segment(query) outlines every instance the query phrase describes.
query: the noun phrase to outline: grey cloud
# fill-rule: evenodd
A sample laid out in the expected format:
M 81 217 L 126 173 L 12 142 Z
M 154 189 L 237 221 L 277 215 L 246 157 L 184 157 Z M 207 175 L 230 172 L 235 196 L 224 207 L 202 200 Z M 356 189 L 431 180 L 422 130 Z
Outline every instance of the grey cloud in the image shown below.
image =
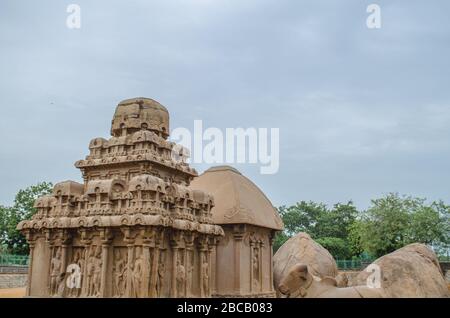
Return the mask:
M 299 200 L 316 200 L 331 203 L 353 199 L 361 207 L 367 207 L 371 198 L 392 191 L 448 200 L 450 115 L 449 77 L 450 29 L 448 1 L 359 1 L 287 1 L 254 0 L 250 1 L 189 0 L 177 1 L 39 1 L 7 0 L 0 3 L 0 103 L 1 107 L 0 130 L 4 139 L 0 159 L 0 204 L 9 204 L 18 189 L 42 180 L 58 181 L 68 179 L 80 180 L 80 175 L 72 163 L 86 154 L 89 140 L 96 136 L 108 136 L 110 120 L 117 102 L 128 97 L 145 96 L 158 100 L 170 109 L 173 127 L 192 127 L 194 119 L 202 119 L 206 127 L 279 127 L 281 134 L 281 161 L 279 174 L 260 176 L 258 166 L 238 165 L 240 169 L 264 190 L 275 205 L 289 204 Z M 378 2 L 382 9 L 383 24 L 381 30 L 368 30 L 365 25 L 367 4 Z M 82 8 L 82 29 L 70 30 L 65 27 L 66 5 L 77 2 Z M 200 171 L 207 165 L 196 165 Z

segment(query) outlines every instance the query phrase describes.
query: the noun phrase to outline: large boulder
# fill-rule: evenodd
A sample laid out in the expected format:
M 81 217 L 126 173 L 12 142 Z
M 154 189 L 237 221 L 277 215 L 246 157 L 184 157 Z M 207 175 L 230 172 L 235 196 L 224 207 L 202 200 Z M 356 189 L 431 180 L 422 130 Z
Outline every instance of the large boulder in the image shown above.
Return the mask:
M 335 277 L 338 273 L 337 265 L 332 255 L 323 247 L 312 239 L 308 234 L 300 232 L 296 235 L 284 243 L 279 249 L 274 256 L 274 285 L 277 291 L 277 294 L 280 295 L 278 287 L 281 281 L 288 273 L 293 266 L 301 263 L 307 265 L 309 270 L 312 275 L 322 278 L 328 276 Z
M 373 275 L 375 268 L 373 264 L 378 265 L 380 270 L 381 286 L 388 297 L 399 298 L 448 297 L 447 285 L 442 272 L 437 258 L 434 252 L 424 244 L 413 243 L 378 259 L 367 268 L 367 270 L 363 270 L 355 279 L 354 285 L 365 285 L 370 275 Z

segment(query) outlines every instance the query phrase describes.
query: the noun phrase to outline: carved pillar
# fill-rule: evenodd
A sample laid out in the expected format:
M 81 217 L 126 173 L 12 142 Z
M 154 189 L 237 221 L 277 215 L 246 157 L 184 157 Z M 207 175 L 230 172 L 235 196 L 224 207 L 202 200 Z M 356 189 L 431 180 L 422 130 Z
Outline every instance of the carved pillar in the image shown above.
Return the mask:
M 209 295 L 207 296 L 211 296 L 214 292 L 215 294 L 215 255 L 212 254 L 215 252 L 215 238 L 212 238 L 208 248 L 208 254 L 209 274 Z
M 53 236 L 52 230 L 48 229 L 45 232 L 46 238 L 46 242 L 49 248 L 50 254 L 49 264 L 48 269 L 48 283 L 47 281 L 48 295 L 52 296 L 51 284 L 52 278 L 51 272 L 52 270 L 52 260 L 54 256 L 54 249 L 55 239 Z
M 255 279 L 254 274 L 254 248 L 255 244 L 252 238 L 250 238 L 250 290 L 251 294 L 253 292 L 254 280 Z
M 134 256 L 134 242 L 132 243 L 128 242 L 130 243 L 127 243 L 127 272 L 126 291 L 126 297 L 130 298 L 132 296 L 133 274 L 131 267 L 133 262 Z
M 269 239 L 269 241 L 270 247 L 269 245 L 270 252 L 269 257 L 270 255 L 270 263 L 269 261 L 270 267 L 270 291 L 274 291 L 273 274 L 273 244 L 275 235 L 275 231 L 271 231 Z
M 132 296 L 133 290 L 132 291 L 133 283 L 133 273 L 131 268 L 134 260 L 134 248 L 135 238 L 132 234 L 131 229 L 127 227 L 127 228 L 123 229 L 124 237 L 124 241 L 127 245 L 127 274 L 126 289 L 125 294 L 128 298 Z
M 201 248 L 200 247 L 199 254 L 199 261 L 200 259 L 199 265 L 199 269 L 200 273 L 199 277 L 200 291 L 200 297 L 204 297 L 205 291 L 204 292 L 203 279 L 204 281 L 203 274 L 203 270 L 204 254 L 204 250 Z
M 26 296 L 30 296 L 31 289 L 32 275 L 33 261 L 33 257 L 36 240 L 35 236 L 32 234 L 30 230 L 27 230 L 25 234 L 30 250 L 28 268 L 28 274 L 26 292 Z
M 158 276 L 159 253 L 159 247 L 156 243 L 153 249 L 153 257 L 151 266 L 150 283 L 150 297 L 154 298 L 158 297 L 156 287 Z
M 192 295 L 192 286 L 193 266 L 192 262 L 193 252 L 193 243 L 192 241 L 188 241 L 186 242 L 185 253 L 185 265 L 186 275 L 185 292 L 185 296 L 187 297 L 191 297 Z
M 142 230 L 143 242 L 143 249 L 142 254 L 144 267 L 143 270 L 143 274 L 140 295 L 145 298 L 148 298 L 149 294 L 149 288 L 151 273 L 151 265 L 150 248 L 155 246 L 154 240 L 154 236 L 152 232 L 148 233 Z
M 102 254 L 102 262 L 100 290 L 100 297 L 106 297 L 107 295 L 107 284 L 108 266 L 109 256 L 110 246 L 113 237 L 111 232 L 109 229 L 105 229 L 101 232 Z
M 172 298 L 176 298 L 177 296 L 177 284 L 176 280 L 177 268 L 177 264 L 179 248 L 177 245 L 173 245 L 175 246 L 172 246 L 173 255 L 172 256 L 172 266 L 171 285 L 171 296 Z
M 200 283 L 200 297 L 208 297 L 209 291 L 209 287 L 208 289 L 205 285 L 206 279 L 208 279 L 208 285 L 210 285 L 210 277 L 208 272 L 205 272 L 205 263 L 208 263 L 208 239 L 205 235 L 199 239 L 199 258 L 200 262 L 199 267 L 200 273 L 199 277 Z M 209 277 L 205 277 L 205 274 L 208 274 Z
M 82 281 L 81 292 L 81 296 L 87 297 L 88 295 L 88 287 L 87 274 L 87 270 L 89 259 L 92 241 L 92 236 L 85 230 L 81 230 L 80 232 L 81 242 L 84 247 L 84 255 L 82 273 Z
M 263 270 L 262 272 L 263 266 L 262 268 L 263 262 L 263 250 L 264 244 L 261 240 L 259 243 L 259 272 L 258 270 L 259 278 L 259 291 L 262 292 L 263 290 L 263 282 L 262 278 Z
M 151 287 L 150 292 L 151 290 L 151 297 L 161 297 L 164 286 L 165 265 L 164 253 L 165 245 L 164 239 L 165 233 L 163 229 L 158 229 L 155 233 L 155 245 L 152 266 Z M 162 277 L 160 277 L 160 266 L 161 264 L 164 268 L 161 268 L 161 273 Z
M 63 230 L 61 233 L 62 237 L 61 241 L 62 243 L 62 247 L 61 266 L 61 273 L 65 273 L 66 271 L 67 266 L 68 250 L 69 247 L 72 239 L 71 233 L 66 230 Z
M 241 225 L 237 225 L 233 228 L 234 250 L 234 289 L 236 294 L 240 294 L 241 293 L 240 284 L 241 280 L 240 277 L 241 273 L 240 266 L 240 257 L 241 245 L 243 238 L 245 230 L 245 226 Z

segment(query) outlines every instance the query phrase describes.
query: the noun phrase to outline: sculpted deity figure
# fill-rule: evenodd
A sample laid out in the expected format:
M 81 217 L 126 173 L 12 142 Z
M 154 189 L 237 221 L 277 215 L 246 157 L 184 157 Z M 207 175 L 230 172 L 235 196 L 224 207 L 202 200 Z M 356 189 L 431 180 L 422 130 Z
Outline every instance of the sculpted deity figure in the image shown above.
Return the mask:
M 115 252 L 115 258 L 113 270 L 114 282 L 114 288 L 113 295 L 117 297 L 119 297 L 123 296 L 125 290 L 126 274 L 126 263 L 121 254 L 120 249 L 116 249 Z
M 127 272 L 125 279 L 126 277 L 126 290 L 129 290 L 130 292 L 129 297 L 133 297 L 134 295 L 134 282 L 135 284 L 134 277 L 134 268 L 135 266 L 133 262 L 129 263 L 127 263 L 127 268 L 126 272 Z M 129 276 L 129 280 L 128 278 Z
M 93 288 L 93 295 L 96 296 L 100 296 L 101 281 L 102 263 L 101 255 L 102 251 L 100 246 L 98 246 L 95 254 L 94 263 L 94 272 L 93 279 L 94 283 Z
M 165 266 L 163 262 L 162 262 L 158 264 L 157 278 L 156 285 L 157 297 L 160 297 L 162 292 L 164 279 L 165 273 Z
M 58 284 L 58 278 L 61 272 L 62 261 L 61 260 L 61 252 L 60 248 L 57 248 L 55 255 L 52 259 L 51 261 L 50 288 L 50 293 L 51 295 L 55 295 L 57 294 Z
M 179 259 L 177 262 L 176 277 L 177 287 L 176 285 L 177 291 L 177 296 L 179 297 L 183 296 L 184 292 L 186 277 L 185 267 L 183 265 L 180 261 Z
M 133 270 L 133 286 L 132 293 L 133 297 L 140 297 L 141 295 L 142 280 L 144 269 L 144 261 L 142 257 L 142 251 L 140 247 L 139 246 L 136 250 L 136 257 L 135 264 Z
M 82 272 L 82 258 L 81 251 L 76 251 L 73 259 L 72 264 L 76 264 L 78 266 L 80 275 Z M 81 289 L 81 284 L 73 286 L 69 289 L 68 296 L 71 297 L 78 297 Z M 73 275 L 74 273 L 75 272 L 70 273 Z M 80 283 L 81 281 L 81 276 L 80 278 Z
M 191 296 L 192 282 L 192 277 L 194 268 L 192 265 L 188 265 L 188 268 L 186 278 L 186 297 L 190 297 Z
M 95 247 L 92 247 L 88 256 L 88 260 L 86 269 L 87 281 L 87 296 L 92 296 L 94 292 L 94 283 L 95 285 L 94 276 L 96 259 L 95 254 Z
M 57 278 L 57 291 L 56 296 L 61 298 L 65 296 L 66 286 L 66 273 L 62 272 L 64 273 L 60 273 Z

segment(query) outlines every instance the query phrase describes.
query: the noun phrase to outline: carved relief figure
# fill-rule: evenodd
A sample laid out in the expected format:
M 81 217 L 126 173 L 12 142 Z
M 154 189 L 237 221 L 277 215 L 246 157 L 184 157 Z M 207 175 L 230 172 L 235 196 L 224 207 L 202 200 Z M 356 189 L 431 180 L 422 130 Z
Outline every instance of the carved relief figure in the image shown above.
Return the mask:
M 123 257 L 121 253 L 120 249 L 115 249 L 114 252 L 114 258 L 113 275 L 114 279 L 113 294 L 116 297 L 120 297 L 124 295 L 126 278 L 126 262 Z
M 129 263 L 128 261 L 127 265 L 126 276 L 126 288 L 127 292 L 129 289 L 129 297 L 134 297 L 134 282 L 135 284 L 134 277 L 134 273 L 133 275 L 135 265 L 134 264 L 133 262 Z M 128 296 L 128 291 L 127 294 Z
M 50 280 L 50 293 L 51 295 L 55 295 L 57 294 L 58 284 L 58 278 L 61 272 L 61 268 L 62 264 L 61 259 L 61 249 L 57 247 L 55 255 L 52 259 L 51 261 Z
M 165 272 L 165 266 L 163 262 L 162 262 L 158 264 L 157 277 L 156 285 L 157 297 L 161 297 L 162 292 L 163 288 Z
M 95 247 L 91 247 L 90 252 L 88 256 L 86 270 L 87 281 L 86 279 L 87 287 L 87 296 L 92 296 L 94 292 L 94 286 L 95 282 L 94 282 L 95 262 Z
M 188 267 L 186 279 L 186 297 L 190 297 L 191 296 L 192 284 L 192 279 L 193 271 L 194 267 L 192 265 L 188 265 Z
M 65 296 L 66 286 L 66 273 L 62 272 L 64 273 L 60 273 L 57 278 L 57 291 L 56 296 L 61 298 Z
M 177 286 L 176 284 L 177 291 L 177 295 L 178 297 L 182 297 L 184 293 L 186 277 L 186 273 L 185 268 L 179 259 L 177 262 L 176 277 Z
M 74 253 L 74 257 L 72 261 L 72 264 L 76 264 L 78 266 L 79 270 L 79 274 L 81 275 L 82 271 L 82 262 L 83 264 L 82 256 L 82 252 L 79 250 L 78 250 Z M 80 279 L 80 283 L 78 286 L 76 285 L 69 289 L 68 296 L 71 297 L 78 297 L 81 289 L 81 276 Z M 74 273 L 76 272 L 72 271 L 71 275 L 76 274 Z
M 142 287 L 142 280 L 144 269 L 144 261 L 142 257 L 142 250 L 139 246 L 136 250 L 136 257 L 135 264 L 133 270 L 133 282 L 132 297 L 139 297 L 143 294 L 141 293 Z
M 93 296 L 100 296 L 101 281 L 102 263 L 101 255 L 102 251 L 100 246 L 98 246 L 96 252 L 94 262 L 94 272 L 93 279 L 94 283 L 93 288 Z

